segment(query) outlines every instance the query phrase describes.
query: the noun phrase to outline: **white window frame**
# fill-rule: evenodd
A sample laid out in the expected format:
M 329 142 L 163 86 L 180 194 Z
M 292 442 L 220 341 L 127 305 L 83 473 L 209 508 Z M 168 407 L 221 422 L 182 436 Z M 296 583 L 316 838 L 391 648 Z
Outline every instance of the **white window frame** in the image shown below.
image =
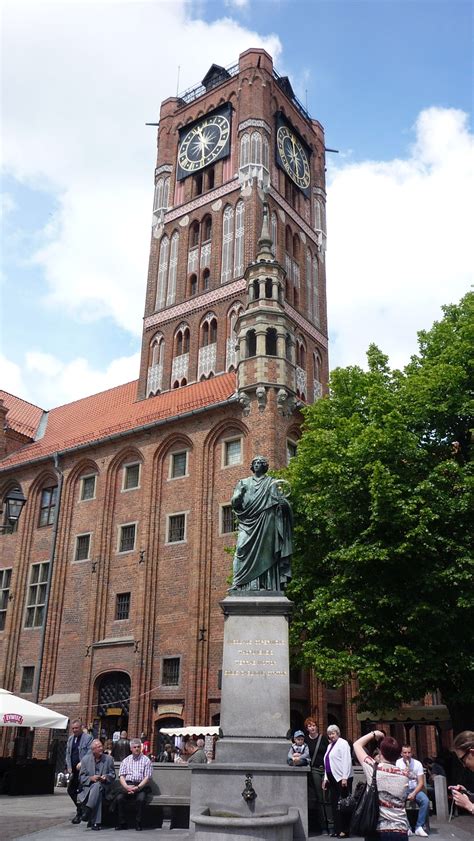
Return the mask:
M 238 435 L 227 438 L 222 441 L 222 469 L 226 469 L 234 467 L 243 464 L 243 435 Z M 228 445 L 236 441 L 240 441 L 240 460 L 237 462 L 228 463 L 226 458 Z
M 30 565 L 30 569 L 27 587 L 26 601 L 23 626 L 23 630 L 36 630 L 44 627 L 45 617 L 44 607 L 46 607 L 47 599 L 47 595 L 48 581 L 50 573 L 50 560 L 34 562 Z M 36 609 L 41 607 L 43 608 L 43 613 L 42 622 L 39 624 L 27 625 L 27 618 L 29 609 L 34 608 L 35 610 L 34 616 L 36 617 Z M 32 587 L 38 588 L 43 585 L 46 585 L 45 596 L 45 600 L 42 602 L 30 602 L 30 592 Z M 32 582 L 33 572 L 33 568 L 37 566 L 44 566 L 44 564 L 48 566 L 46 580 L 39 582 Z
M 166 538 L 165 545 L 170 546 L 182 545 L 187 543 L 188 517 L 190 511 L 189 509 L 185 511 L 175 511 L 170 513 L 166 515 Z M 176 541 L 170 541 L 169 539 L 170 523 L 171 517 L 184 516 L 184 536 L 182 540 Z
M 85 533 L 80 533 L 75 536 L 74 548 L 74 552 L 72 562 L 75 563 L 81 563 L 91 560 L 92 532 L 87 532 Z M 89 538 L 89 542 L 88 553 L 87 558 L 78 559 L 77 556 L 78 542 L 80 537 L 86 537 L 87 535 Z
M 80 481 L 79 502 L 89 502 L 96 499 L 97 477 L 97 473 L 91 473 L 93 474 L 88 474 L 81 477 Z M 84 484 L 85 480 L 94 478 L 94 489 L 93 496 L 85 498 L 83 496 L 83 492 Z
M 134 461 L 132 462 L 128 462 L 122 466 L 122 485 L 121 492 L 124 493 L 140 489 L 141 483 L 141 470 L 142 466 L 140 461 Z M 127 472 L 127 468 L 138 466 L 138 482 L 135 486 L 128 488 L 125 487 L 126 478 Z
M 116 553 L 122 555 L 128 554 L 136 551 L 138 528 L 138 521 L 131 521 L 133 522 L 122 523 L 118 526 L 118 530 L 117 549 Z M 134 545 L 132 549 L 120 550 L 122 529 L 131 526 L 135 526 Z
M 182 479 L 189 476 L 189 448 L 185 448 L 183 449 L 175 450 L 170 453 L 169 466 L 169 474 L 168 479 L 174 481 L 178 479 Z M 185 454 L 186 458 L 185 473 L 175 476 L 173 474 L 174 456 Z

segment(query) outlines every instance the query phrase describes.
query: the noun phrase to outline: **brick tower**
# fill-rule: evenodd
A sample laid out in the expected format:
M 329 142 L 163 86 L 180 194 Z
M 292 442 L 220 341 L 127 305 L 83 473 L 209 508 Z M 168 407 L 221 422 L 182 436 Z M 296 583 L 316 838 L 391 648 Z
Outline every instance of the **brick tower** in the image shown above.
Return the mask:
M 291 412 L 299 400 L 311 401 L 320 397 L 327 374 L 327 333 L 325 279 L 325 153 L 323 127 L 310 118 L 295 96 L 288 78 L 277 76 L 270 56 L 264 50 L 250 49 L 240 56 L 238 65 L 227 70 L 213 64 L 199 87 L 163 102 L 160 115 L 151 243 L 138 394 L 139 400 L 235 369 L 238 375 L 238 389 L 245 415 L 250 413 L 251 400 L 256 400 L 261 411 L 268 402 L 284 413 Z

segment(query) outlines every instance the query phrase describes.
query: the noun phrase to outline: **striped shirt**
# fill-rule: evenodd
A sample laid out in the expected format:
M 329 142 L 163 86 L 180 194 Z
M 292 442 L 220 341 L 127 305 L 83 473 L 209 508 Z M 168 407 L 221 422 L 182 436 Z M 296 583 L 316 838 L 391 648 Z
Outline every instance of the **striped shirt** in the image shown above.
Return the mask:
M 379 818 L 377 829 L 378 833 L 389 832 L 407 833 L 408 827 L 405 806 L 405 802 L 408 792 L 408 776 L 407 772 L 388 762 L 380 761 L 376 773 L 379 803 Z M 374 761 L 371 757 L 366 756 L 362 765 L 368 785 L 372 781 Z
M 119 771 L 119 776 L 124 777 L 126 781 L 137 783 L 141 782 L 144 779 L 152 776 L 152 764 L 149 758 L 143 754 L 136 757 L 132 754 L 129 754 L 121 763 Z

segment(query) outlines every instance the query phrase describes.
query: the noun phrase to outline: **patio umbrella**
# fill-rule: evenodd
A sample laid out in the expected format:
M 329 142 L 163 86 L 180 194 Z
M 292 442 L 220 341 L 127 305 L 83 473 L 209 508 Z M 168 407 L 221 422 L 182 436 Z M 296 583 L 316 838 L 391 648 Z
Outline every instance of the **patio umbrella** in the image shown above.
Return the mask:
M 67 728 L 68 724 L 68 717 L 47 708 L 24 699 L 13 694 L 7 690 L 0 688 L 0 727 L 37 727 L 61 729 Z

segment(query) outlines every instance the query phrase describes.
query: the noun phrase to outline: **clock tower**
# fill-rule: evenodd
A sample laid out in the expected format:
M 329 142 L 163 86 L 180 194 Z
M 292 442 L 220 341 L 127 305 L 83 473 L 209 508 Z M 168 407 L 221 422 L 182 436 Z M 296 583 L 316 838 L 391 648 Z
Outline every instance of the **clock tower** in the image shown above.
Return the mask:
M 327 333 L 325 275 L 325 152 L 323 127 L 299 104 L 288 78 L 277 75 L 271 57 L 262 49 L 249 49 L 240 56 L 238 64 L 226 69 L 213 64 L 200 85 L 163 102 L 160 114 L 151 243 L 138 393 L 139 400 L 233 371 L 244 416 L 248 416 L 253 402 L 261 413 L 268 407 L 289 417 L 300 404 L 320 398 L 327 378 Z

